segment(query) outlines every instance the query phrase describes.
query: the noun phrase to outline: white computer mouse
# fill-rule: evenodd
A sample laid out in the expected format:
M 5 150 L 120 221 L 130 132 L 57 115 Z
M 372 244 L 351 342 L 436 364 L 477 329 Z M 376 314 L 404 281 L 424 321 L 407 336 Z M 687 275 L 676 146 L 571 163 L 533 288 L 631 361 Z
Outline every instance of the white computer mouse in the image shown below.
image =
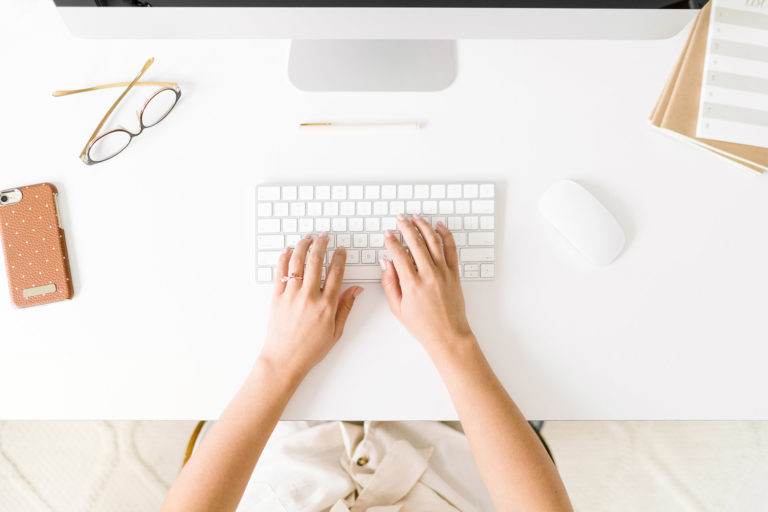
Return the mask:
M 587 190 L 573 181 L 563 180 L 552 185 L 540 198 L 539 207 L 542 214 L 575 248 L 596 265 L 606 265 L 612 262 L 623 249 L 625 242 L 625 234 L 619 223 L 607 209 Z

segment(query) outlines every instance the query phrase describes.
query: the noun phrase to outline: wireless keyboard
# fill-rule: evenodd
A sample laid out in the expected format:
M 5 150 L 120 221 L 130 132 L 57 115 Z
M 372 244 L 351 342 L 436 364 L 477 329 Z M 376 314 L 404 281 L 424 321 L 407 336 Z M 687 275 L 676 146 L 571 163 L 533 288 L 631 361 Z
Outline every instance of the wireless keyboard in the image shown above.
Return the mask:
M 401 212 L 407 215 L 418 213 L 434 226 L 441 221 L 452 231 L 458 248 L 461 279 L 466 280 L 492 280 L 495 274 L 495 188 L 494 183 L 366 184 L 276 184 L 257 186 L 257 275 L 258 283 L 271 283 L 274 278 L 274 267 L 283 249 L 287 246 L 293 247 L 306 234 L 329 233 L 328 251 L 324 259 L 323 277 L 334 248 L 342 245 L 347 251 L 344 282 L 375 282 L 381 279 L 380 259 L 389 257 L 384 244 L 384 230 L 390 229 L 402 243 L 402 237 L 398 230 L 395 217 Z

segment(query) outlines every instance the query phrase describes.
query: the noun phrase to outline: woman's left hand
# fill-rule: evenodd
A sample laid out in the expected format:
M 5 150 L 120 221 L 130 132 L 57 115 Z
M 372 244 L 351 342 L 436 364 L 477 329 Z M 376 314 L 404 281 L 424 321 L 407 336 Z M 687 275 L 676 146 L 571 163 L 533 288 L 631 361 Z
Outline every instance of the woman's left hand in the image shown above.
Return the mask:
M 328 235 L 323 233 L 313 240 L 310 234 L 301 239 L 292 251 L 289 247 L 280 257 L 277 265 L 272 305 L 267 336 L 260 358 L 281 370 L 290 372 L 295 377 L 302 378 L 318 363 L 322 360 L 339 339 L 356 297 L 364 290 L 360 286 L 353 286 L 340 294 L 346 259 L 346 250 L 339 246 L 334 252 L 328 268 L 324 286 L 321 287 L 322 266 L 328 243 Z M 282 276 L 298 276 L 283 283 Z

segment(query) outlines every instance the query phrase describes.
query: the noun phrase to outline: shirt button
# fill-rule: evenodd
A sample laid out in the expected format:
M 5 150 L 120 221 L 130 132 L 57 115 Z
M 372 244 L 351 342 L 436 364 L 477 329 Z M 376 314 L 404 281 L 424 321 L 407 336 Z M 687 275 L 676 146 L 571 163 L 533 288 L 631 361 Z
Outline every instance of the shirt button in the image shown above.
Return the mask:
M 361 467 L 366 465 L 369 461 L 369 458 L 364 456 L 362 456 L 356 460 L 356 464 Z

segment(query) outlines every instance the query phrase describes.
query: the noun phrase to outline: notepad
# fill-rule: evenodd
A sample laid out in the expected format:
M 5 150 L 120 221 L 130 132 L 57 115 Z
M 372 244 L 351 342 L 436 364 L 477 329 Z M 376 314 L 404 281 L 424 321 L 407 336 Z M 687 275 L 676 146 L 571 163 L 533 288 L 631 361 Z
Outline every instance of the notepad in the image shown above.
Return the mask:
M 768 0 L 713 0 L 697 126 L 696 137 L 768 148 Z

